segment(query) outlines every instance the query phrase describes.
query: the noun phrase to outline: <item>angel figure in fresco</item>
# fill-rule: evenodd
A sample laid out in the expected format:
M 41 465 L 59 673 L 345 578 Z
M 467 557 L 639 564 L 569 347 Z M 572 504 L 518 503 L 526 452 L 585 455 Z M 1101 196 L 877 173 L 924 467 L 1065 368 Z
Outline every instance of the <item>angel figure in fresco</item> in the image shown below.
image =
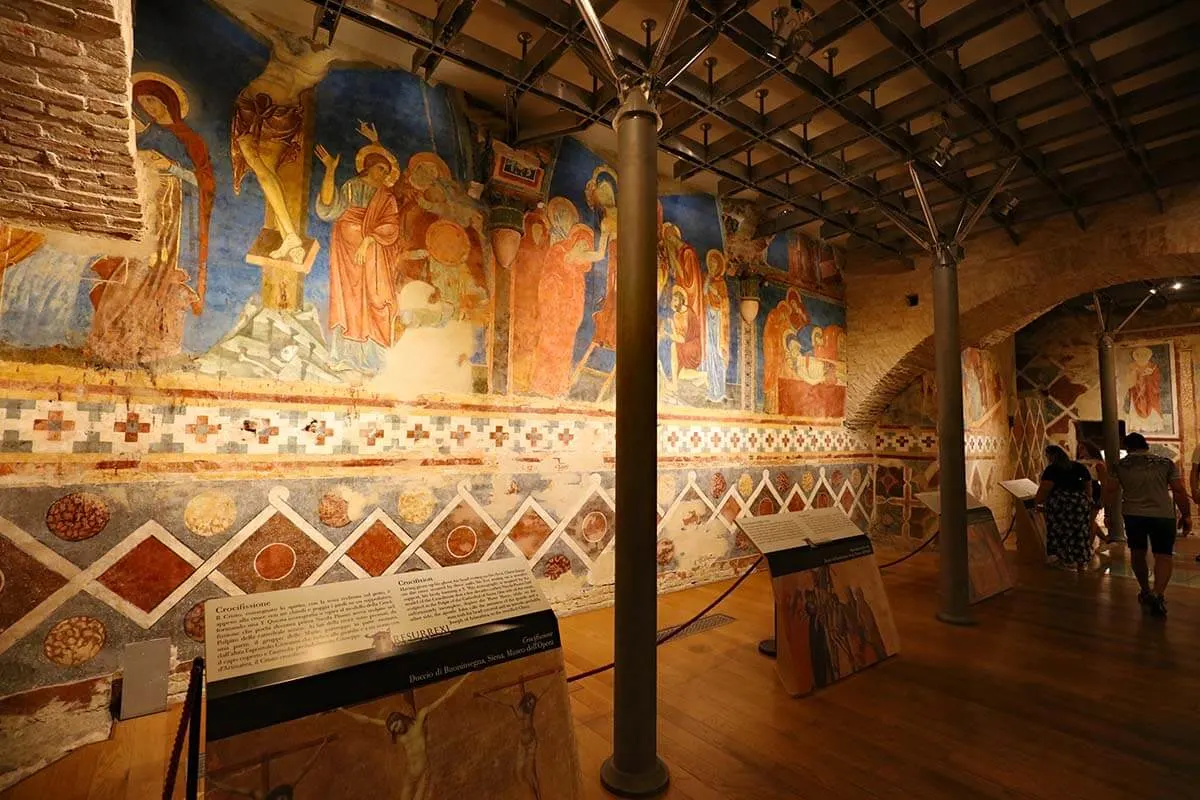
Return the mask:
M 779 413 L 779 382 L 786 368 L 788 342 L 787 338 L 789 334 L 795 335 L 809 324 L 809 318 L 798 290 L 792 289 L 787 292 L 786 298 L 767 314 L 762 337 L 764 388 L 764 410 L 768 413 Z M 798 338 L 796 342 L 804 349 Z
M 359 722 L 380 726 L 387 731 L 393 745 L 401 745 L 405 753 L 406 771 L 400 790 L 399 800 L 430 800 L 428 788 L 428 736 L 426 726 L 429 715 L 452 696 L 470 676 L 470 672 L 452 684 L 438 699 L 419 710 L 415 710 L 415 699 L 413 703 L 415 714 L 410 715 L 400 711 L 391 712 L 382 720 L 340 708 L 342 713 Z
M 1153 351 L 1147 347 L 1137 347 L 1130 354 L 1126 383 L 1128 387 L 1125 403 L 1129 423 L 1132 429 L 1154 432 L 1162 432 L 1169 428 L 1164 418 L 1162 400 L 1162 371 L 1155 361 Z
M 86 348 L 89 357 L 109 365 L 142 365 L 180 353 L 186 312 L 198 315 L 203 311 L 206 288 L 209 230 L 215 187 L 212 164 L 205 141 L 184 121 L 189 111 L 188 95 L 176 81 L 158 73 L 138 73 L 132 76 L 138 159 L 152 186 L 148 206 L 150 253 L 142 258 L 101 258 L 91 267 L 100 279 L 89 295 L 95 311 Z
M 612 349 L 616 348 L 616 323 L 617 307 L 616 303 L 618 256 L 618 223 L 616 197 L 617 176 L 609 167 L 603 165 L 596 167 L 585 188 L 585 195 L 589 206 L 600 215 L 600 241 L 596 248 L 607 258 L 606 288 L 600 309 L 593 314 L 595 325 L 593 336 L 593 346 Z
M 296 216 L 299 210 L 289 210 L 286 197 L 289 189 L 280 175 L 280 168 L 300 158 L 306 118 L 301 96 L 312 89 L 326 77 L 336 57 L 329 46 L 297 35 L 254 17 L 252 25 L 270 40 L 271 54 L 264 71 L 244 88 L 235 101 L 230 137 L 230 150 L 235 194 L 239 194 L 247 171 L 255 174 L 265 198 L 268 212 L 266 228 L 272 221 L 281 238 L 280 244 L 268 255 L 273 259 L 285 259 L 298 263 L 305 261 L 305 246 L 297 227 Z
M 530 388 L 540 323 L 539 287 L 545 261 L 550 246 L 549 227 L 546 217 L 541 211 L 524 214 L 524 230 L 514 262 L 514 278 L 512 286 L 511 353 L 513 391 L 520 393 L 528 392 Z
M 704 371 L 707 377 L 707 401 L 715 403 L 724 403 L 726 398 L 726 378 L 730 355 L 731 327 L 729 293 L 725 278 L 727 266 L 724 254 L 718 250 L 710 250 L 705 258 L 707 270 L 703 293 L 704 300 L 706 341 L 704 351 Z
M 532 392 L 547 397 L 566 397 L 570 391 L 574 342 L 583 318 L 585 299 L 585 277 L 595 263 L 604 257 L 604 248 L 593 249 L 594 235 L 592 229 L 582 224 L 576 224 L 570 230 L 566 238 L 552 245 L 547 251 L 538 288 L 538 304 L 543 313 L 539 314 L 538 334 L 531 383 Z
M 337 188 L 335 178 L 340 156 L 331 155 L 322 145 L 316 145 L 315 154 L 324 166 L 325 172 L 316 203 L 316 213 L 322 219 L 333 223 L 330 247 L 330 289 L 329 324 L 332 334 L 331 352 L 339 369 L 352 369 L 367 373 L 379 369 L 383 352 L 392 345 L 397 308 L 394 270 L 400 260 L 424 257 L 425 252 L 407 250 L 401 236 L 400 208 L 396 197 L 390 190 L 400 175 L 394 154 L 379 144 L 373 127 L 361 121 L 359 130 L 370 142 L 355 155 L 356 175 Z
M 517 753 L 516 770 L 519 780 L 529 789 L 531 797 L 535 800 L 542 800 L 540 785 L 537 768 L 537 753 L 538 745 L 535 714 L 539 700 L 554 685 L 548 686 L 539 693 L 535 693 L 527 687 L 527 683 L 540 677 L 556 674 L 555 670 L 542 674 L 521 678 L 515 686 L 499 687 L 490 691 L 477 693 L 477 697 L 510 709 L 521 727 L 517 744 Z M 514 703 L 499 700 L 492 696 L 514 688 L 521 692 Z

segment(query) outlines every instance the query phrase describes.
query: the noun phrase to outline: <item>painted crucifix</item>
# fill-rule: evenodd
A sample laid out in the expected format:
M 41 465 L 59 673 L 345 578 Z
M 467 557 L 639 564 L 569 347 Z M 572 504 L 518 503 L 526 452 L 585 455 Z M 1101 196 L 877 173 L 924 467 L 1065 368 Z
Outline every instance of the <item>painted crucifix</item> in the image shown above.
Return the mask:
M 520 676 L 518 682 L 476 693 L 476 697 L 501 705 L 511 711 L 520 727 L 519 737 L 517 741 L 517 759 L 514 766 L 519 780 L 528 790 L 532 800 L 543 800 L 537 766 L 538 741 L 535 720 L 535 714 L 540 698 L 555 685 L 545 686 L 541 692 L 534 692 L 528 685 L 539 678 L 558 674 L 562 670 L 549 670 L 531 675 Z M 493 696 L 510 689 L 517 689 L 515 696 L 510 693 L 506 700 Z
M 312 89 L 325 78 L 337 57 L 331 48 L 251 15 L 247 22 L 271 43 L 270 57 L 261 74 L 242 90 L 235 101 L 230 134 L 230 148 L 235 194 L 240 194 L 247 176 L 252 175 L 261 188 L 265 201 L 263 228 L 247 254 L 246 261 L 263 269 L 262 297 L 267 308 L 294 310 L 302 306 L 303 277 L 311 268 L 320 244 L 305 236 L 309 176 L 308 141 L 311 129 Z

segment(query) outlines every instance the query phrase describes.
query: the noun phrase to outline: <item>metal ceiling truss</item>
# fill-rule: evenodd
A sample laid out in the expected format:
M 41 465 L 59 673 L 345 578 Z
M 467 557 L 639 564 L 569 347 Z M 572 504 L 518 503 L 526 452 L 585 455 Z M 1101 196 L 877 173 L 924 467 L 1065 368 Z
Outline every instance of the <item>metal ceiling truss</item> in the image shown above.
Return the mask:
M 976 0 L 925 26 L 919 20 L 921 2 L 901 4 L 896 0 L 838 0 L 805 23 L 805 52 L 782 52 L 771 28 L 750 13 L 751 0 L 691 0 L 671 6 L 657 41 L 634 41 L 601 21 L 621 0 L 592 0 L 596 38 L 578 8 L 561 0 L 504 0 L 503 5 L 543 31 L 536 39 L 525 34 L 520 58 L 462 33 L 477 0 L 440 0 L 436 18 L 425 17 L 388 0 L 346 0 L 342 16 L 394 35 L 417 48 L 413 67 L 429 76 L 446 59 L 503 82 L 507 90 L 506 112 L 515 122 L 517 102 L 528 93 L 570 114 L 551 115 L 510 136 L 515 144 L 529 144 L 613 121 L 624 81 L 653 72 L 662 89 L 660 149 L 678 159 L 674 176 L 684 180 L 704 170 L 717 176 L 718 194 L 758 193 L 764 210 L 758 233 L 767 236 L 820 220 L 824 238 L 849 234 L 853 242 L 895 252 L 906 251 L 903 227 L 920 229 L 925 223 L 911 191 L 911 176 L 896 167 L 911 162 L 924 180 L 932 214 L 949 219 L 951 210 L 974 205 L 996 178 L 1000 163 L 1015 165 L 1008 185 L 1020 191 L 1022 207 L 1010 218 L 989 207 L 978 229 L 1003 227 L 1016 239 L 1011 223 L 1067 211 L 1083 224 L 1081 209 L 1103 199 L 1143 192 L 1159 198 L 1161 189 L 1198 170 L 1183 163 L 1198 149 L 1192 138 L 1155 148 L 1153 143 L 1200 129 L 1200 117 L 1187 108 L 1133 124 L 1131 118 L 1193 98 L 1200 68 L 1157 79 L 1118 96 L 1111 85 L 1197 53 L 1200 17 L 1186 0 L 1110 0 L 1074 18 L 1067 15 L 1061 0 Z M 1037 34 L 964 68 L 956 52 L 976 37 L 1020 14 L 1035 23 Z M 1153 40 L 1097 60 L 1089 46 L 1179 6 L 1191 10 Z M 836 75 L 820 53 L 864 24 L 878 30 L 888 46 Z M 909 131 L 912 121 L 939 111 L 947 117 L 957 152 L 951 165 L 939 170 L 929 157 L 944 130 Z M 990 88 L 1054 60 L 1064 65 L 1067 72 L 993 102 Z M 713 66 L 697 71 L 694 64 L 721 37 L 748 57 L 716 80 Z M 882 106 L 875 103 L 875 90 L 891 78 L 914 71 L 930 83 Z M 550 72 L 570 48 L 593 73 L 592 87 L 580 87 Z M 797 96 L 767 113 L 763 98 L 744 100 L 774 78 L 798 88 Z M 1088 106 L 1021 128 L 1017 121 L 1082 97 Z M 713 141 L 699 141 L 685 132 L 710 119 L 732 129 Z M 844 122 L 814 137 L 807 136 L 807 120 L 830 111 Z M 846 148 L 872 139 L 875 148 L 847 160 Z M 1113 174 L 1113 158 L 1125 159 L 1119 181 Z M 755 164 L 750 155 L 761 147 L 772 153 Z

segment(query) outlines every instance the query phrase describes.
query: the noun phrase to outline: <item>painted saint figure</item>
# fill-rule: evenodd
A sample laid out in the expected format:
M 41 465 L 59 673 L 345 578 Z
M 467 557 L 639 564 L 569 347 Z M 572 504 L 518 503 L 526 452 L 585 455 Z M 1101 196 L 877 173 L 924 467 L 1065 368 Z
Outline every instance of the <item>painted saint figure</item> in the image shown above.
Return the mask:
M 1162 372 L 1155 360 L 1153 351 L 1148 347 L 1137 347 L 1131 352 L 1126 381 L 1128 388 L 1125 403 L 1129 426 L 1134 429 L 1156 433 L 1166 432 L 1170 428 L 1163 416 L 1162 379 Z
M 540 307 L 538 300 L 539 287 L 546 256 L 550 247 L 549 228 L 544 215 L 539 212 L 531 212 L 524 215 L 524 233 L 519 244 L 515 260 L 512 289 L 511 352 L 513 389 L 517 392 L 529 392 L 539 331 Z
M 392 744 L 403 746 L 407 768 L 400 790 L 399 800 L 430 800 L 428 781 L 428 736 L 426 725 L 429 715 L 452 696 L 471 675 L 467 674 L 451 685 L 438 699 L 411 715 L 398 711 L 391 712 L 383 721 L 341 708 L 343 713 L 358 721 L 383 726 L 388 733 Z
M 538 289 L 538 306 L 547 312 L 539 316 L 538 337 L 531 386 L 532 392 L 549 397 L 566 397 L 570 390 L 574 341 L 583 318 L 585 298 L 585 276 L 595 262 L 604 257 L 603 249 L 593 250 L 594 233 L 585 224 L 575 224 L 566 238 L 550 247 L 546 256 Z
M 101 258 L 91 267 L 101 279 L 89 294 L 94 308 L 92 327 L 85 349 L 89 357 L 109 365 L 143 365 L 180 353 L 186 311 L 198 315 L 203 311 L 206 288 L 209 229 L 215 185 L 208 149 L 201 137 L 184 122 L 188 112 L 188 96 L 174 80 L 155 73 L 135 73 L 132 92 L 136 111 L 138 158 L 152 186 L 148 211 L 152 252 L 141 258 Z
M 780 413 L 779 396 L 779 384 L 786 368 L 788 340 L 789 335 L 798 337 L 796 342 L 800 343 L 799 332 L 809 324 L 809 319 L 799 292 L 793 289 L 788 291 L 785 299 L 769 312 L 765 320 L 762 341 L 764 388 L 764 410 L 768 413 Z
M 256 27 L 270 39 L 271 55 L 262 73 L 248 84 L 235 101 L 230 137 L 234 192 L 239 195 L 247 170 L 254 173 L 265 196 L 268 212 L 265 227 L 275 226 L 282 238 L 279 244 L 269 257 L 302 263 L 306 253 L 295 219 L 300 210 L 288 209 L 286 195 L 288 190 L 280 176 L 280 168 L 300 158 L 305 122 L 305 112 L 301 97 L 325 78 L 335 57 L 330 48 L 256 19 Z
M 607 261 L 606 288 L 600 309 L 593 314 L 595 325 L 592 341 L 595 346 L 616 349 L 616 323 L 617 307 L 616 303 L 618 256 L 618 220 L 615 194 L 617 177 L 609 167 L 602 165 L 595 169 L 585 189 L 588 205 L 600 215 L 600 241 L 596 248 Z
M 715 403 L 724 403 L 726 398 L 726 378 L 730 355 L 730 306 L 728 288 L 725 280 L 726 260 L 723 253 L 718 250 L 710 250 L 706 256 L 707 275 L 704 286 L 705 327 L 706 339 L 704 353 L 704 371 L 707 376 L 707 401 Z
M 666 253 L 670 267 L 670 283 L 684 293 L 686 307 L 691 312 L 687 332 L 678 349 L 679 358 L 674 365 L 677 379 L 679 373 L 685 370 L 700 370 L 702 366 L 704 342 L 704 322 L 702 294 L 703 290 L 699 259 L 695 249 L 684 241 L 680 229 L 670 222 L 661 226 Z
M 326 169 L 316 204 L 316 213 L 322 219 L 333 223 L 330 250 L 330 301 L 328 322 L 333 338 L 331 351 L 338 367 L 366 372 L 378 370 L 382 360 L 382 352 L 392 345 L 397 308 L 394 269 L 401 259 L 420 257 L 424 253 L 407 251 L 401 238 L 400 211 L 396 196 L 389 190 L 400 174 L 394 155 L 377 143 L 373 128 L 362 122 L 359 130 L 372 142 L 359 150 L 355 159 L 356 175 L 337 188 L 335 181 L 340 156 L 334 156 L 318 144 L 314 152 Z

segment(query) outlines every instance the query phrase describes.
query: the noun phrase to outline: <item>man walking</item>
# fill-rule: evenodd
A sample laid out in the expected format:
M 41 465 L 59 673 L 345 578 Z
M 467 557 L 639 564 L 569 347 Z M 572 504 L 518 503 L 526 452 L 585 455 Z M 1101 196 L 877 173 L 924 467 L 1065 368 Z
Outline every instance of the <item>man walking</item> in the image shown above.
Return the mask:
M 1191 530 L 1190 505 L 1184 482 L 1174 462 L 1168 458 L 1151 454 L 1146 439 L 1141 434 L 1133 433 L 1125 437 L 1124 445 L 1128 453 L 1117 465 L 1114 480 L 1109 481 L 1105 491 L 1110 497 L 1117 491 L 1118 482 L 1123 496 L 1122 509 L 1132 568 L 1140 586 L 1139 602 L 1152 616 L 1165 618 L 1167 614 L 1164 594 L 1172 573 L 1177 511 L 1182 520 L 1182 530 L 1186 536 Z M 1154 584 L 1151 588 L 1147 556 L 1148 548 L 1154 555 Z

